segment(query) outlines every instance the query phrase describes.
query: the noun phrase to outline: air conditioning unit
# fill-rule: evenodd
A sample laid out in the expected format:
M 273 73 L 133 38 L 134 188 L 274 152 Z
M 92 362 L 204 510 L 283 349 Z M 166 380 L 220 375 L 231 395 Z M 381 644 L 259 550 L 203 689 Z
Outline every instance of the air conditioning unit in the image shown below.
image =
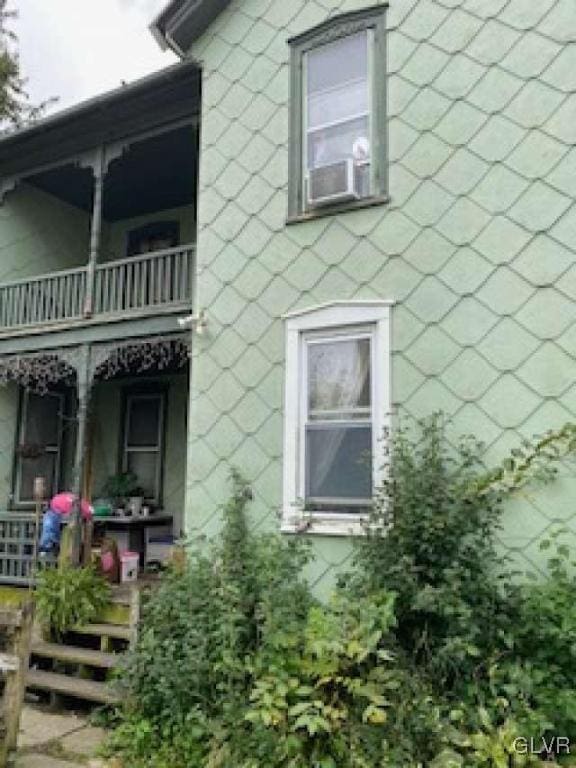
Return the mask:
M 352 159 L 345 160 L 311 169 L 308 174 L 307 187 L 308 204 L 314 207 L 360 198 L 354 163 Z

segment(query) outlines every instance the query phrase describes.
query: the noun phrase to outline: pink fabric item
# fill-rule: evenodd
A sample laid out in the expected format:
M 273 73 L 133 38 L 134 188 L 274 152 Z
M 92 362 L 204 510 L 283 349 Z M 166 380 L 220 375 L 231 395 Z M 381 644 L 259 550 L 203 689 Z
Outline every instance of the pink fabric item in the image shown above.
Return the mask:
M 101 566 L 104 573 L 112 571 L 114 566 L 114 558 L 111 552 L 107 552 L 101 555 Z
M 57 494 L 53 497 L 50 503 L 50 507 L 56 512 L 63 515 L 69 515 L 72 511 L 74 503 L 74 494 L 67 492 Z M 81 514 L 84 519 L 91 519 L 93 511 L 92 507 L 87 500 L 83 499 L 81 501 Z

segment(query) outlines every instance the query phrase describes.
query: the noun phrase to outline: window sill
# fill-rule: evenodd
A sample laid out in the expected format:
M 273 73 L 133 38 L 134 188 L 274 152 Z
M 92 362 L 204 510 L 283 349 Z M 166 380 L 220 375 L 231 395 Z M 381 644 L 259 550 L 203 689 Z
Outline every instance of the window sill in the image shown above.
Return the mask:
M 353 514 L 331 512 L 308 512 L 295 515 L 293 511 L 283 516 L 280 531 L 287 534 L 339 536 L 363 536 L 366 532 L 366 525 L 369 519 L 367 514 L 363 513 Z
M 286 219 L 286 225 L 292 225 L 349 212 L 386 204 L 390 203 L 390 196 L 380 196 L 372 197 L 343 204 L 316 208 L 291 216 Z

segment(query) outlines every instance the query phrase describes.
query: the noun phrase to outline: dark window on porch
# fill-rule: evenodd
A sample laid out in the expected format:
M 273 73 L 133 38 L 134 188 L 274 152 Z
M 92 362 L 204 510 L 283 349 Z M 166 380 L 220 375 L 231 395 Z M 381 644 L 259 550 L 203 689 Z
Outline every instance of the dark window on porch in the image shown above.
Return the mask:
M 26 391 L 22 396 L 16 455 L 14 494 L 16 505 L 34 503 L 33 489 L 34 479 L 40 476 L 45 478 L 49 497 L 58 492 L 60 483 L 62 459 L 62 440 L 65 397 L 64 393 L 48 393 L 41 395 Z
M 162 475 L 164 451 L 164 421 L 165 399 L 164 392 L 153 393 L 127 394 L 126 400 L 122 454 L 122 470 L 135 474 L 146 498 L 159 504 L 162 497 Z
M 130 257 L 139 254 L 147 253 L 176 247 L 179 243 L 179 222 L 175 221 L 159 221 L 150 223 L 132 230 L 128 234 L 127 256 Z

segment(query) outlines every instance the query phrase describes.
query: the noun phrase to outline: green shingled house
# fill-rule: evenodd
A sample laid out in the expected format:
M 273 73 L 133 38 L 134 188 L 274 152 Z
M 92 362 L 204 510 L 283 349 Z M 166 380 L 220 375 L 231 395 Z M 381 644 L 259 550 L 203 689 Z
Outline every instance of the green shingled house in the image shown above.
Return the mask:
M 216 531 L 233 463 L 253 484 L 253 525 L 292 533 L 305 527 L 317 553 L 310 576 L 322 592 L 346 558 L 378 481 L 383 431 L 397 412 L 419 417 L 441 408 L 452 417 L 455 432 L 472 432 L 487 443 L 487 461 L 497 461 L 522 438 L 574 420 L 576 412 L 576 18 L 572 0 L 397 0 L 374 4 L 355 0 L 172 0 L 150 28 L 160 44 L 177 52 L 183 62 L 129 86 L 68 110 L 0 141 L 0 376 L 7 384 L 0 392 L 0 497 L 8 520 L 27 515 L 34 475 L 45 473 L 54 488 L 70 485 L 95 495 L 106 476 L 123 469 L 136 472 L 149 498 L 173 518 L 175 533 Z M 509 505 L 501 544 L 529 560 L 537 557 L 537 541 L 555 520 L 575 526 L 574 479 L 566 473 L 554 486 Z

